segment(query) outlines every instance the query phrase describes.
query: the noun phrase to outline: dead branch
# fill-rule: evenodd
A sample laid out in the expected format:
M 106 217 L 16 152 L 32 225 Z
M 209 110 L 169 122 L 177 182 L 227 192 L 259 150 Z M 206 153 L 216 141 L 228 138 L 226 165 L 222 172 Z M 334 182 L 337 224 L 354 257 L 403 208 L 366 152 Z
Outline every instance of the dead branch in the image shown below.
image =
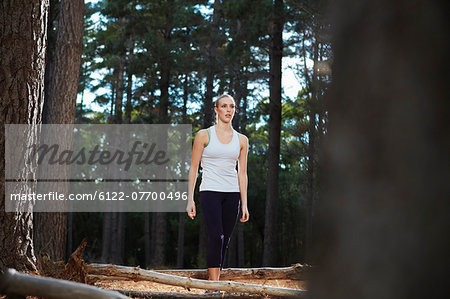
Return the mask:
M 13 269 L 7 269 L 0 277 L 0 293 L 9 295 L 36 296 L 48 298 L 58 298 L 73 299 L 77 298 L 96 299 L 126 299 L 127 297 L 119 293 L 113 291 L 105 290 L 96 287 L 74 282 L 25 274 L 20 273 Z

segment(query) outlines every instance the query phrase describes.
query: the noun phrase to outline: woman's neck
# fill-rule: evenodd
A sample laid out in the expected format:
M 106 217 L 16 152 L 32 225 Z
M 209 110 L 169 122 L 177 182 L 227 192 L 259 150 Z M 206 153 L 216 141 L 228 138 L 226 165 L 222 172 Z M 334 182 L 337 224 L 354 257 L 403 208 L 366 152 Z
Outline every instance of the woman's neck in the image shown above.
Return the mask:
M 220 121 L 215 125 L 216 127 L 216 129 L 223 131 L 229 131 L 233 130 L 231 122 L 227 123 L 225 123 Z

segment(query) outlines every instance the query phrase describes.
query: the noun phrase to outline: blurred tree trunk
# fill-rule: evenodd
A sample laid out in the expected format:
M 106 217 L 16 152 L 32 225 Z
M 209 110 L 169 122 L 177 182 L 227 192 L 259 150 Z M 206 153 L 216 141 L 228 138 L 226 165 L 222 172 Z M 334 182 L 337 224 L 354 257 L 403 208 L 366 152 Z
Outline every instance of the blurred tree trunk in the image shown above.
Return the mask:
M 20 271 L 36 271 L 36 260 L 34 254 L 32 234 L 33 227 L 32 218 L 32 206 L 28 208 L 29 212 L 5 212 L 5 124 L 40 124 L 44 97 L 44 83 L 45 61 L 48 13 L 49 1 L 29 0 L 19 0 L 15 1 L 4 1 L 0 10 L 0 83 L 0 150 L 1 154 L 0 163 L 0 272 L 7 267 L 16 269 Z M 28 168 L 22 176 L 27 177 L 36 170 Z M 30 144 L 36 142 L 36 136 L 30 136 Z M 34 190 L 24 190 L 24 192 L 31 192 Z
M 43 124 L 73 124 L 75 119 L 75 110 L 80 66 L 81 62 L 84 13 L 84 1 L 80 0 L 72 1 L 62 0 L 57 9 L 59 13 L 57 21 L 56 42 L 47 53 L 49 62 L 47 81 L 43 111 Z M 34 238 L 36 254 L 48 255 L 53 260 L 64 260 L 66 251 L 67 231 L 67 212 L 54 212 L 50 213 L 42 212 L 34 214 Z M 67 194 L 70 184 L 58 182 L 50 185 L 46 184 L 46 188 L 50 191 Z M 61 148 L 71 148 L 72 140 L 72 135 L 68 131 L 69 135 L 58 136 Z M 70 167 L 67 167 L 57 174 L 57 179 L 70 178 Z M 52 5 L 57 4 L 52 1 Z M 51 11 L 56 10 L 51 7 Z
M 277 263 L 277 218 L 278 200 L 279 196 L 278 191 L 279 179 L 280 143 L 281 121 L 281 95 L 282 89 L 281 85 L 283 40 L 282 35 L 284 24 L 283 15 L 284 5 L 282 0 L 275 0 L 273 10 L 273 19 L 271 37 L 272 44 L 270 51 L 270 96 L 269 139 L 267 185 L 264 237 L 263 266 L 275 266 Z
M 449 161 L 450 104 L 449 100 L 450 64 L 448 57 L 450 48 L 450 20 L 447 15 L 448 1 L 424 1 L 411 3 L 402 1 L 360 1 L 340 0 L 333 3 L 332 11 L 334 50 L 333 80 L 327 104 L 329 115 L 328 133 L 324 142 L 322 163 L 324 178 L 323 198 L 319 201 L 320 240 L 314 251 L 321 268 L 311 285 L 311 298 L 374 298 L 448 298 L 447 276 L 450 245 L 446 240 L 450 234 L 449 199 L 450 190 Z

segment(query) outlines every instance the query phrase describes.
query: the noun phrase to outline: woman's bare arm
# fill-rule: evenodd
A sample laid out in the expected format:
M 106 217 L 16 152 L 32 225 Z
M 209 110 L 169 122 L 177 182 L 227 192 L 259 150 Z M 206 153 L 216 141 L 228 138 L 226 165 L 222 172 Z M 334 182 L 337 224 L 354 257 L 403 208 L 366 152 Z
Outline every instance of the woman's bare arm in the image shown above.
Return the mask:
M 202 129 L 197 133 L 195 137 L 192 151 L 191 166 L 189 171 L 188 180 L 188 201 L 186 211 L 189 217 L 193 220 L 196 215 L 196 212 L 194 198 L 194 190 L 196 182 L 200 160 L 203 152 L 204 147 L 208 144 L 209 140 L 206 130 Z
M 247 187 L 248 183 L 247 170 L 247 166 L 248 144 L 248 139 L 245 135 L 239 134 L 239 138 L 241 147 L 240 154 L 238 160 L 238 176 L 239 186 L 241 198 L 241 204 L 242 216 L 240 220 L 242 222 L 246 222 L 249 218 L 249 214 L 247 206 Z

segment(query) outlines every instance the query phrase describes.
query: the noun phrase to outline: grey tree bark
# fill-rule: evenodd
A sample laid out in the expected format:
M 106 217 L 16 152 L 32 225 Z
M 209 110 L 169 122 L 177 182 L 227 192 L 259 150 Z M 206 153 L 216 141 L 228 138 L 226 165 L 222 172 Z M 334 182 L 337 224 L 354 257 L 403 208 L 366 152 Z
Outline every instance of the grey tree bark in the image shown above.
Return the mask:
M 43 110 L 43 124 L 73 124 L 75 119 L 75 110 L 81 60 L 84 14 L 84 1 L 80 0 L 72 1 L 62 0 L 58 8 L 59 13 L 57 22 L 56 41 L 52 50 L 47 58 L 49 64 L 47 78 L 46 92 Z M 34 213 L 34 222 L 35 228 L 34 233 L 35 249 L 37 254 L 46 254 L 53 260 L 63 260 L 66 252 L 67 222 L 67 213 L 42 213 Z M 49 191 L 58 192 L 66 195 L 70 184 L 58 182 L 48 186 Z M 73 138 L 69 135 L 60 137 L 59 142 L 61 147 L 69 148 Z M 69 178 L 70 172 L 70 166 L 58 173 L 58 179 Z
M 7 267 L 23 271 L 29 270 L 33 271 L 37 270 L 32 238 L 32 208 L 30 205 L 27 212 L 5 212 L 5 124 L 26 124 L 35 125 L 41 123 L 42 108 L 44 100 L 44 81 L 48 10 L 49 2 L 45 0 L 16 0 L 12 1 L 3 1 L 0 6 L 0 133 L 0 272 Z M 36 170 L 24 167 L 23 179 Z M 36 142 L 36 136 L 30 136 L 29 140 L 30 144 Z M 29 193 L 34 190 L 24 190 Z

